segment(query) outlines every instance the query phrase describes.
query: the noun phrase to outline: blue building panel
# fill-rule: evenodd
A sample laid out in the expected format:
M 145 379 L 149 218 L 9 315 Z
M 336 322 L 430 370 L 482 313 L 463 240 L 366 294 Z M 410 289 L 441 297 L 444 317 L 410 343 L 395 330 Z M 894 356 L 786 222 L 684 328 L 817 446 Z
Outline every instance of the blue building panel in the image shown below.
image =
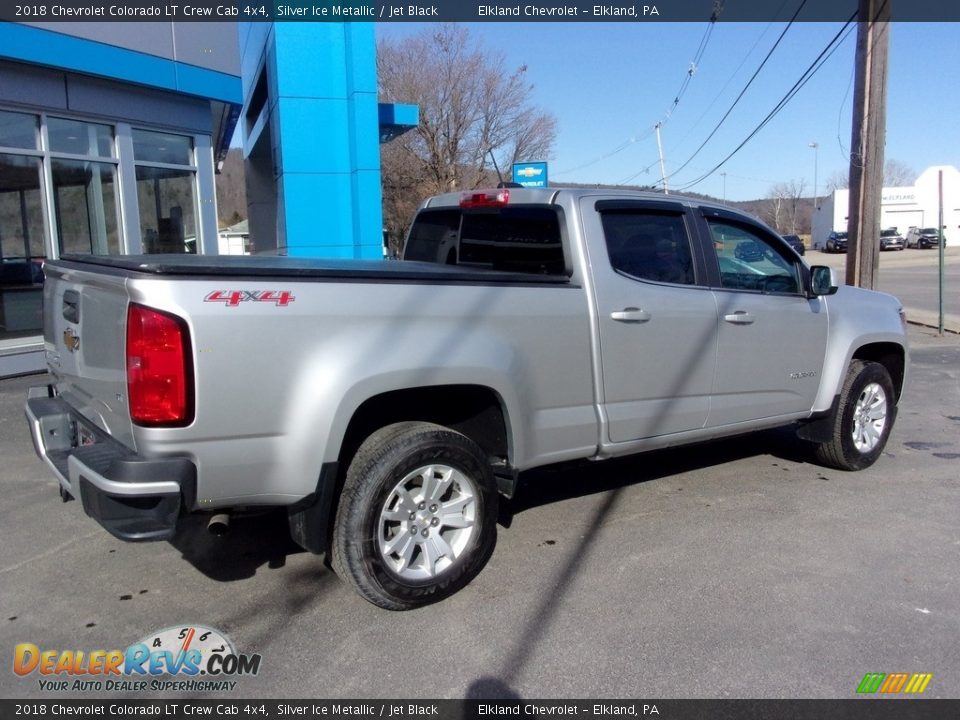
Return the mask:
M 381 120 L 385 113 L 392 121 L 388 137 L 417 124 L 416 106 L 379 106 L 377 100 L 376 52 L 373 23 L 278 23 L 273 24 L 268 32 L 241 27 L 243 82 L 246 109 L 261 101 L 254 96 L 262 68 L 266 71 L 269 97 L 257 114 L 266 116 L 273 148 L 265 153 L 261 121 L 246 129 L 245 154 L 257 177 L 275 176 L 275 187 L 257 186 L 248 198 L 252 233 L 259 249 L 269 249 L 257 239 L 257 234 L 282 233 L 277 242 L 289 255 L 340 258 L 378 258 L 382 256 L 382 198 L 380 168 L 380 143 L 384 135 Z
M 278 155 L 280 172 L 328 174 L 333 173 L 350 173 L 352 168 L 350 146 L 347 142 L 332 140 L 343 134 L 343 128 L 349 126 L 348 102 L 345 98 L 329 99 L 280 97 L 276 107 L 273 122 L 278 123 L 280 146 Z
M 33 63 L 187 94 L 239 105 L 242 99 L 240 78 L 235 76 L 119 47 L 14 23 L 0 23 L 0 56 L 23 62 Z
M 294 257 L 321 257 L 347 259 L 356 257 L 357 247 L 353 212 L 349 212 L 353 191 L 350 174 L 320 175 L 306 175 L 286 173 L 282 178 L 281 189 L 285 211 L 286 253 Z

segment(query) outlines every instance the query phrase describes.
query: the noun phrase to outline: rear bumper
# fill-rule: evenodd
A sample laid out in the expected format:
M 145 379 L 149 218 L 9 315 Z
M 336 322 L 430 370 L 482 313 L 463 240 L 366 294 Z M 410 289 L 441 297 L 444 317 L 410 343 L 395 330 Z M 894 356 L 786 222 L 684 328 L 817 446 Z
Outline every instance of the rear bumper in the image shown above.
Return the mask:
M 25 408 L 36 453 L 56 475 L 64 492 L 81 499 L 85 512 L 117 538 L 128 541 L 168 540 L 174 533 L 182 508 L 191 506 L 196 484 L 196 468 L 188 458 L 147 459 L 137 454 L 79 416 L 62 399 L 53 396 L 46 386 L 30 388 Z

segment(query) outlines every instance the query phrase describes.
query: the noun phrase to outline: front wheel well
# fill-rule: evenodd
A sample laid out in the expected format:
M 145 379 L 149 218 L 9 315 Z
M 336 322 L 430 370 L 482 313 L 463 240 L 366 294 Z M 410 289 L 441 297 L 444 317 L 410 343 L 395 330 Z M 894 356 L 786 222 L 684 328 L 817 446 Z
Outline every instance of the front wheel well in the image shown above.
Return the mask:
M 897 400 L 899 400 L 902 394 L 905 376 L 905 348 L 897 343 L 874 343 L 857 348 L 851 359 L 876 362 L 884 366 L 892 379 Z

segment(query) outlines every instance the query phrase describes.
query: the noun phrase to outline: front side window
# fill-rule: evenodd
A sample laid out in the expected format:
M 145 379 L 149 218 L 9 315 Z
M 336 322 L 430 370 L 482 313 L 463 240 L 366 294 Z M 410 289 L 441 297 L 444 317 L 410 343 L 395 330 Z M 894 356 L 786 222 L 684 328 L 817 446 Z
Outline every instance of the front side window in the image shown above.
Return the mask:
M 767 236 L 745 226 L 718 220 L 708 220 L 720 274 L 721 287 L 728 289 L 791 294 L 800 293 L 800 284 L 798 265 L 786 256 L 778 246 Z
M 602 221 L 610 264 L 615 271 L 634 279 L 692 286 L 695 282 L 692 256 L 683 215 L 675 213 L 664 213 L 628 210 L 602 212 Z
M 193 143 L 190 137 L 143 130 L 132 130 L 141 236 L 145 253 L 197 253 L 196 169 L 193 165 Z

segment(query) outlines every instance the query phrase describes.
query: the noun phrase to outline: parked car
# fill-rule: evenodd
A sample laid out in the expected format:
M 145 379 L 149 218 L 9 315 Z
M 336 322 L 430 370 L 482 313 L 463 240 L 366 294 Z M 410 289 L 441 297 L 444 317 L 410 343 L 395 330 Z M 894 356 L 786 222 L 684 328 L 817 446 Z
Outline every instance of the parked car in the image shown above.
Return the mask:
M 803 256 L 805 253 L 805 247 L 803 242 L 799 236 L 795 235 L 784 235 L 783 238 L 799 255 Z
M 842 253 L 847 251 L 848 236 L 847 232 L 831 232 L 827 239 L 825 246 L 825 252 L 833 252 Z
M 939 247 L 940 238 L 940 234 L 936 228 L 926 228 L 910 227 L 906 239 L 906 246 L 921 249 Z M 944 243 L 947 241 L 944 236 Z
M 755 262 L 763 259 L 763 249 L 758 243 L 751 241 L 745 241 L 736 245 L 735 252 L 735 257 L 745 262 Z
M 896 228 L 889 228 L 881 231 L 879 240 L 880 250 L 903 250 L 905 246 L 905 241 L 902 235 L 900 235 Z

